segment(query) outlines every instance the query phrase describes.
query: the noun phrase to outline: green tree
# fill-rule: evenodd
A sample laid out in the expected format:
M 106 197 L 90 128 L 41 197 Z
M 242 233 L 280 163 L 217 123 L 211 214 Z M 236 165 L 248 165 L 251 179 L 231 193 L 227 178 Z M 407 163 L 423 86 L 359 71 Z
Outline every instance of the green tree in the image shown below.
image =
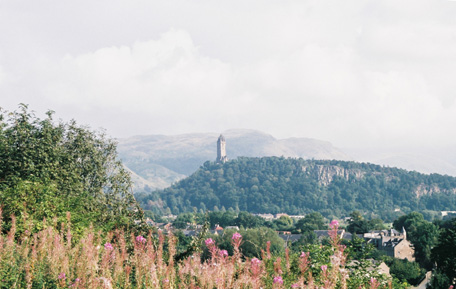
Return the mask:
M 389 265 L 390 269 L 390 274 L 397 278 L 401 281 L 406 281 L 410 284 L 415 286 L 419 284 L 424 278 L 426 273 L 425 269 L 421 268 L 417 262 L 411 262 L 407 260 L 402 260 L 393 258 Z
M 299 250 L 300 247 L 310 244 L 314 244 L 318 243 L 318 236 L 313 232 L 315 231 L 304 231 L 306 232 L 302 233 L 300 239 L 292 244 L 292 248 L 295 250 Z
M 181 213 L 183 214 L 179 214 L 173 223 L 173 227 L 177 228 L 178 229 L 184 229 L 188 226 L 187 225 L 194 223 L 194 217 L 193 213 Z
M 410 213 L 402 216 L 397 219 L 393 222 L 393 226 L 396 230 L 400 231 L 403 228 L 405 228 L 407 232 L 416 230 L 416 226 L 420 223 L 425 222 L 424 218 L 422 214 L 417 212 L 412 212 Z
M 291 229 L 293 224 L 293 220 L 288 216 L 281 215 L 278 219 L 273 220 L 273 224 L 275 225 L 278 230 L 283 230 L 283 231 Z
M 382 230 L 386 229 L 386 227 L 382 219 L 376 218 L 375 218 L 368 221 L 369 230 Z
M 241 211 L 238 215 L 236 219 L 234 221 L 235 225 L 244 227 L 245 228 L 256 228 L 264 225 L 264 219 L 258 216 L 255 216 L 247 212 Z
M 350 214 L 350 217 L 349 224 L 347 227 L 347 231 L 351 232 L 349 233 L 362 234 L 368 232 L 370 229 L 369 222 L 366 220 L 364 218 L 359 211 L 355 211 Z
M 277 254 L 283 253 L 284 247 L 284 242 L 278 235 L 274 230 L 267 228 L 263 227 L 261 228 L 255 228 L 251 229 L 241 230 L 239 232 L 242 236 L 242 243 L 240 247 L 241 253 L 245 256 L 250 258 L 254 257 L 261 258 L 261 250 L 266 250 L 268 240 L 270 243 L 270 248 L 272 253 Z M 217 238 L 217 243 L 221 249 L 225 249 L 232 254 L 233 250 L 231 240 L 234 230 L 226 230 L 222 236 Z
M 295 227 L 298 231 L 302 233 L 310 231 L 327 229 L 327 225 L 323 216 L 318 212 L 313 212 L 309 214 L 308 214 L 303 218 L 297 221 Z
M 431 258 L 431 251 L 437 242 L 439 234 L 439 230 L 437 226 L 427 221 L 425 221 L 417 225 L 416 230 L 407 235 L 412 243 L 414 247 L 415 251 L 415 258 L 418 263 L 424 268 L 428 270 L 432 269 L 433 265 Z
M 431 257 L 432 255 L 432 260 L 436 265 L 435 278 L 434 282 L 437 284 L 438 282 L 445 283 L 446 288 L 451 285 L 456 285 L 456 219 L 452 219 L 454 220 L 450 221 L 448 227 L 443 229 L 438 239 L 438 243 L 432 250 Z M 431 287 L 434 288 L 440 288 L 438 287 Z
M 347 247 L 348 249 L 349 258 L 354 260 L 373 259 L 378 259 L 378 255 L 379 251 L 375 249 L 375 248 L 372 244 L 368 243 L 361 237 L 359 237 L 355 234 L 353 234 L 352 238 L 349 242 Z
M 431 250 L 436 243 L 439 233 L 438 227 L 424 219 L 423 215 L 417 212 L 412 212 L 408 214 L 403 216 L 402 216 L 393 222 L 393 225 L 396 230 L 400 230 L 405 229 L 407 233 L 407 239 L 413 244 L 415 251 L 415 257 L 417 262 L 424 268 L 430 270 L 432 267 L 431 254 Z
M 208 215 L 209 220 L 210 224 L 210 227 L 213 228 L 217 225 L 224 227 L 234 225 L 236 218 L 236 213 L 233 211 L 229 211 L 221 212 L 223 211 L 220 211 L 216 212 L 209 212 Z
M 66 210 L 72 214 L 72 222 L 77 226 L 91 224 L 109 229 L 117 226 L 132 225 L 134 220 L 142 217 L 142 212 L 132 195 L 130 176 L 117 158 L 116 143 L 101 132 L 95 132 L 72 121 L 68 123 L 54 122 L 51 111 L 47 113 L 47 118 L 41 120 L 28 110 L 27 105 L 20 105 L 19 111 L 12 112 L 0 111 L 0 200 L 2 204 L 6 223 L 4 229 L 10 224 L 10 215 L 16 215 L 19 230 L 23 229 L 25 218 L 38 224 L 44 218 L 51 220 L 55 217 L 59 219 L 65 218 Z

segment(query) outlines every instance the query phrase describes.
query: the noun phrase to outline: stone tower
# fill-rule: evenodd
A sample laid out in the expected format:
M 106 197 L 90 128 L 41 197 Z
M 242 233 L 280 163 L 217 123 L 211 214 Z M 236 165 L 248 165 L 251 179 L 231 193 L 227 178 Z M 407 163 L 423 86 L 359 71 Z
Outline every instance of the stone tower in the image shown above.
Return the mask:
M 217 157 L 216 162 L 219 163 L 225 163 L 228 159 L 226 155 L 226 143 L 225 139 L 223 135 L 220 135 L 217 142 Z

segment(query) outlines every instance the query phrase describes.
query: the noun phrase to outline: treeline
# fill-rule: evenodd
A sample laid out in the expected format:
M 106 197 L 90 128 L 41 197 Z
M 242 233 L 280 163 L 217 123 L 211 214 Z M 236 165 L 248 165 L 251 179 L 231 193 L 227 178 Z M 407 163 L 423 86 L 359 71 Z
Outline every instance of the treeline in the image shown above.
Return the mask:
M 175 214 L 200 210 L 222 210 L 247 211 L 253 213 L 276 213 L 301 214 L 316 211 L 320 212 L 325 216 L 346 216 L 353 211 L 371 212 L 385 220 L 392 220 L 396 218 L 398 209 L 406 213 L 413 211 L 421 211 L 426 213 L 443 210 L 452 210 L 456 204 L 456 178 L 434 174 L 428 175 L 395 168 L 384 167 L 372 164 L 340 161 L 307 160 L 276 157 L 250 158 L 242 157 L 223 164 L 207 162 L 191 176 L 162 191 L 153 192 L 149 195 L 137 196 L 144 208 L 157 213 L 166 210 Z

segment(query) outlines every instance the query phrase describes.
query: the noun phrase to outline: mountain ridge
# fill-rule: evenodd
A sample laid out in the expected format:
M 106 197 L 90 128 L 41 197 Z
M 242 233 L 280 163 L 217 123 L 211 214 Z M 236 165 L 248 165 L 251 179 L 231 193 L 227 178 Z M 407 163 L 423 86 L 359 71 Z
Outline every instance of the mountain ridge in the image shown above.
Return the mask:
M 261 131 L 248 129 L 230 129 L 222 132 L 227 142 L 227 155 L 229 159 L 235 159 L 242 156 L 252 157 L 279 156 L 308 159 L 339 160 L 351 160 L 359 162 L 365 162 L 429 174 L 436 173 L 444 175 L 456 176 L 456 146 L 449 146 L 441 148 L 337 148 L 329 142 L 311 138 L 297 137 L 278 139 L 267 133 Z M 139 135 L 128 138 L 120 139 L 118 147 L 119 155 L 125 166 L 135 173 L 134 177 L 135 181 L 134 190 L 138 192 L 165 188 L 178 181 L 190 175 L 195 171 L 206 161 L 213 161 L 216 157 L 216 142 L 220 133 L 191 133 L 176 135 Z
M 125 165 L 139 177 L 135 187 L 136 191 L 144 190 L 146 183 L 149 190 L 164 188 L 196 171 L 204 162 L 215 160 L 216 154 L 216 143 L 219 133 L 191 133 L 171 136 L 161 135 L 151 135 L 135 136 L 124 139 L 119 139 L 118 149 L 120 157 Z M 252 157 L 277 156 L 328 159 L 334 159 L 351 160 L 349 156 L 328 142 L 309 138 L 298 138 L 276 139 L 271 135 L 260 131 L 247 129 L 232 129 L 222 132 L 227 141 L 227 155 L 230 160 L 242 156 Z
M 277 157 L 240 157 L 222 164 L 207 162 L 192 175 L 161 191 L 154 192 L 152 198 L 163 200 L 164 208 L 145 208 L 151 210 L 170 209 L 173 213 L 188 212 L 196 210 L 215 210 L 221 208 L 259 213 L 278 213 L 299 214 L 318 211 L 327 216 L 347 216 L 350 212 L 357 210 L 387 219 L 392 220 L 399 214 L 415 211 L 432 212 L 455 209 L 456 203 L 456 177 L 433 174 L 428 175 L 396 168 L 386 167 L 368 163 L 360 163 L 349 161 L 323 160 L 311 160 Z

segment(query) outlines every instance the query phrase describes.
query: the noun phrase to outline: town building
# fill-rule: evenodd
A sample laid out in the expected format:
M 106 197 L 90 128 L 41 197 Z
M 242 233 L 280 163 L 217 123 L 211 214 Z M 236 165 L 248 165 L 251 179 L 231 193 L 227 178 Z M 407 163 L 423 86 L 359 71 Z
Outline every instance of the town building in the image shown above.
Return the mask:
M 379 250 L 385 252 L 389 256 L 400 259 L 406 259 L 409 261 L 415 261 L 413 245 L 408 241 L 405 229 L 403 228 L 401 233 L 393 229 L 389 230 L 373 231 L 364 234 L 364 238 L 367 242 L 372 244 Z

